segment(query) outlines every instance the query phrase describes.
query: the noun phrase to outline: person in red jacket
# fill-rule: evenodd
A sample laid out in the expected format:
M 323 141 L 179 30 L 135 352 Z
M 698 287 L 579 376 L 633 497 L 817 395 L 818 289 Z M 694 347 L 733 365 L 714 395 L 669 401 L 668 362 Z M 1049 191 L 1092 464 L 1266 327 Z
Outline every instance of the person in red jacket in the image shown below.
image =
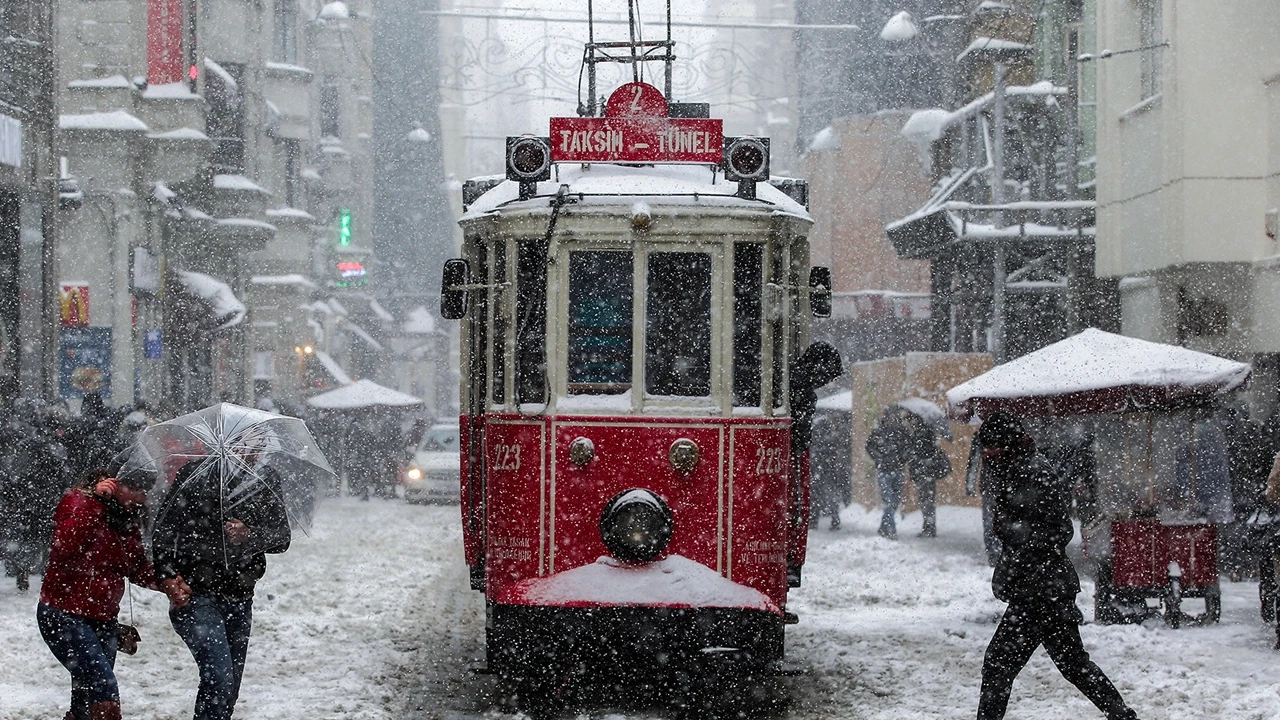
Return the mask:
M 159 584 L 143 546 L 141 528 L 146 516 L 146 489 L 135 480 L 118 481 L 103 469 L 87 472 L 83 485 L 66 492 L 54 513 L 54 532 L 37 611 L 38 626 L 47 645 L 72 676 L 71 710 L 65 720 L 121 720 L 118 686 L 113 671 L 117 648 L 118 626 L 116 621 L 126 578 L 137 585 L 166 593 L 175 607 L 185 606 L 191 592 L 180 576 Z

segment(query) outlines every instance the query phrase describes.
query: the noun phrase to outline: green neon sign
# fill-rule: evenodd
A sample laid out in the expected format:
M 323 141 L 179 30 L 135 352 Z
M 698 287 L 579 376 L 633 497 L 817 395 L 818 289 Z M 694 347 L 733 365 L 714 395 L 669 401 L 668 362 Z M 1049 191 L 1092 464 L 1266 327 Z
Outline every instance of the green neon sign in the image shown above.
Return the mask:
M 350 209 L 340 209 L 338 221 L 338 237 L 340 246 L 349 246 L 351 241 L 352 233 L 352 215 Z

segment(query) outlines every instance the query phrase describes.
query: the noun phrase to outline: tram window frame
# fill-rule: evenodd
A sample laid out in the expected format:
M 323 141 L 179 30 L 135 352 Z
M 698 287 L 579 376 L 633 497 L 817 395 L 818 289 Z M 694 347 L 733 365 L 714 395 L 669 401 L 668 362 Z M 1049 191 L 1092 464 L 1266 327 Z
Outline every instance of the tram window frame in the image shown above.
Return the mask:
M 468 415 L 475 416 L 481 414 L 487 406 L 489 383 L 488 371 L 490 358 L 489 328 L 490 324 L 490 300 L 488 292 L 474 293 L 474 301 L 470 310 L 464 320 L 468 329 L 468 347 L 469 369 L 467 387 Z M 487 278 L 489 273 L 489 249 L 482 243 L 475 248 L 474 254 L 476 278 Z
M 634 313 L 636 294 L 635 252 L 631 250 L 584 249 L 568 251 L 567 288 L 565 358 L 565 378 L 568 395 L 616 395 L 625 393 L 633 387 L 634 327 Z M 615 279 L 620 291 L 625 283 L 625 296 L 619 294 L 618 299 L 622 305 L 617 308 L 616 316 L 625 321 L 616 325 L 585 326 L 575 323 L 575 304 L 585 299 L 579 293 L 584 290 L 602 288 L 601 283 L 606 279 L 599 274 L 602 268 L 582 265 L 593 257 L 598 263 L 607 257 L 620 262 Z M 594 380 L 583 380 L 574 373 L 580 367 L 575 360 L 575 341 L 586 337 L 574 331 L 583 327 L 612 330 L 603 337 L 615 337 L 623 342 L 625 347 L 617 352 L 618 358 L 615 362 L 618 366 L 614 379 Z M 579 272 L 589 273 L 589 277 L 576 277 Z M 622 261 L 627 269 L 622 272 Z M 596 338 L 602 337 L 598 332 Z
M 772 410 L 784 409 L 788 403 L 790 332 L 790 319 L 794 284 L 788 246 L 780 242 L 772 244 L 770 255 L 769 282 L 772 286 L 769 290 L 771 307 L 766 307 L 770 332 L 772 376 L 771 389 Z
M 711 397 L 714 385 L 714 354 L 713 291 L 716 257 L 709 251 L 655 250 L 647 253 L 645 277 L 644 362 L 644 385 L 646 397 Z M 681 359 L 688 359 L 693 363 L 686 372 L 678 369 Z M 686 354 L 675 356 L 676 349 L 688 350 Z M 693 293 L 683 292 L 691 288 L 696 289 Z
M 516 279 L 515 356 L 515 403 L 545 403 L 548 399 L 547 346 L 547 296 L 549 261 L 548 244 L 543 238 L 517 240 Z
M 492 405 L 496 407 L 505 405 L 507 400 L 506 382 L 507 378 L 507 340 L 509 321 L 509 315 L 504 292 L 507 288 L 507 249 L 505 240 L 496 240 L 491 246 L 492 260 L 490 264 L 492 271 L 489 281 L 489 293 L 492 299 L 490 306 L 490 366 L 492 370 L 490 378 Z
M 733 247 L 733 298 L 732 396 L 734 407 L 760 407 L 763 398 L 764 314 L 764 270 L 765 244 L 757 242 L 734 242 Z

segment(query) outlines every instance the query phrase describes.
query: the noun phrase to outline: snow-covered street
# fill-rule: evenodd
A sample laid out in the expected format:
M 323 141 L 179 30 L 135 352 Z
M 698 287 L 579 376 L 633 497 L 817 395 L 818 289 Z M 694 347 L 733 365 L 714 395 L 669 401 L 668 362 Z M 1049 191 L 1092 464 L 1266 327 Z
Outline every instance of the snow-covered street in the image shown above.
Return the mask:
M 298 537 L 288 554 L 271 558 L 255 604 L 255 628 L 237 717 L 241 720 L 316 718 L 509 718 L 489 705 L 492 680 L 468 673 L 468 665 L 482 655 L 483 599 L 468 589 L 455 507 L 343 499 L 324 503 L 309 537 Z M 790 657 L 813 672 L 790 681 L 793 702 L 787 718 L 970 718 L 975 710 L 982 654 L 1003 606 L 990 596 L 977 510 L 941 507 L 937 541 L 915 539 L 918 514 L 901 522 L 899 542 L 875 536 L 878 513 L 846 508 L 843 531 L 813 530 L 804 587 L 793 594 L 792 607 L 802 621 L 788 630 Z M 1255 583 L 1224 583 L 1223 621 L 1219 626 L 1170 630 L 1162 626 L 1084 626 L 1085 645 L 1144 719 L 1280 719 L 1280 656 L 1271 650 L 1272 632 L 1258 620 Z M 133 615 L 144 639 L 138 655 L 117 662 L 125 716 L 137 720 L 189 718 L 196 687 L 195 665 L 165 618 L 166 603 L 160 595 L 134 589 Z M 0 720 L 59 718 L 66 708 L 68 677 L 40 640 L 34 621 L 36 590 L 20 596 L 7 578 L 0 594 Z M 1009 720 L 1101 717 L 1055 670 L 1040 650 L 1015 685 Z M 580 717 L 620 719 L 625 716 L 604 710 L 586 710 Z M 1087 618 L 1092 618 L 1090 582 L 1079 598 Z M 659 712 L 626 717 L 663 717 Z

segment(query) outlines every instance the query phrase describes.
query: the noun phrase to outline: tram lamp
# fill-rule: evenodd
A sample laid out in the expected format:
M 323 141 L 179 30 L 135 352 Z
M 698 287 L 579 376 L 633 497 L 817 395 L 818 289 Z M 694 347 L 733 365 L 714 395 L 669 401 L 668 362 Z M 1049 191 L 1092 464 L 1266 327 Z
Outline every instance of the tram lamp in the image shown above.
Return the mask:
M 819 318 L 827 318 L 831 316 L 832 310 L 832 280 L 830 268 L 826 267 L 816 266 L 811 268 L 809 281 L 810 289 L 810 307 L 812 315 Z
M 647 489 L 632 488 L 615 495 L 606 505 L 600 521 L 601 536 L 606 547 L 614 558 L 627 563 L 645 563 L 656 559 L 666 548 L 672 536 L 674 523 L 670 508 L 658 495 Z
M 769 161 L 770 157 L 769 138 L 743 137 L 726 137 L 725 141 L 722 165 L 726 180 L 739 183 L 738 195 L 748 199 L 755 199 L 756 182 L 768 182 L 770 175 Z
M 528 199 L 536 193 L 536 182 L 550 180 L 551 158 L 550 138 L 545 137 L 520 136 L 507 138 L 506 169 L 506 179 L 520 183 L 520 199 Z
M 465 317 L 468 307 L 467 287 L 469 276 L 469 267 L 466 260 L 454 258 L 446 261 L 443 267 L 440 308 L 441 316 L 445 319 L 456 320 Z

